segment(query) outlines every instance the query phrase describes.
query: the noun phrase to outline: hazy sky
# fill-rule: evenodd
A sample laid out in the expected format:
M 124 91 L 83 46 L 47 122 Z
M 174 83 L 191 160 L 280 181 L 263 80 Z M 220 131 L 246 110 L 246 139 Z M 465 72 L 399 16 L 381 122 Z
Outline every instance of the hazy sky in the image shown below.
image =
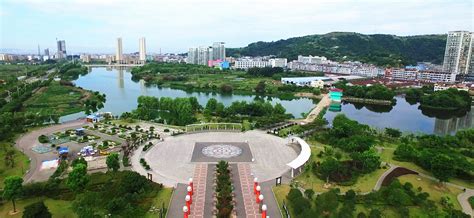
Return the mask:
M 133 52 L 138 50 L 138 37 L 145 36 L 148 52 L 176 52 L 186 52 L 188 47 L 211 44 L 215 41 L 225 41 L 227 47 L 240 47 L 256 41 L 272 41 L 297 36 L 328 33 L 334 31 L 347 31 L 365 33 L 383 33 L 401 35 L 410 35 L 438 33 L 445 33 L 451 30 L 473 30 L 473 0 L 287 0 L 128 0 L 0 0 L 0 30 L 1 34 L 0 47 L 3 51 L 35 52 L 39 43 L 42 49 L 49 47 L 51 51 L 56 51 L 55 39 L 65 39 L 68 53 L 89 52 L 111 53 L 115 52 L 115 39 L 119 36 L 123 37 L 124 52 Z

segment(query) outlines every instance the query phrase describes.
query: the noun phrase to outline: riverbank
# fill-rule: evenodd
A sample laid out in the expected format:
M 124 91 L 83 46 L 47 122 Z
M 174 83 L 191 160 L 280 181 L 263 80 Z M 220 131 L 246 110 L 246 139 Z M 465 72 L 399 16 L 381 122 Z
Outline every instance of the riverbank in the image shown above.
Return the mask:
M 392 105 L 393 103 L 393 101 L 387 100 L 369 99 L 364 98 L 360 98 L 350 97 L 344 96 L 342 99 L 343 101 L 355 103 L 373 104 L 374 105 Z

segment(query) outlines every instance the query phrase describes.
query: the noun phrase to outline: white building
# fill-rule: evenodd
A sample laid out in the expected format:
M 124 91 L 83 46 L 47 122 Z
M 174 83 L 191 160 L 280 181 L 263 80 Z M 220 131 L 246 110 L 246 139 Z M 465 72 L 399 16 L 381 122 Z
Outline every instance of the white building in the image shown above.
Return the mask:
M 298 62 L 300 62 L 306 64 L 325 64 L 327 63 L 327 59 L 326 57 L 312 56 L 305 56 L 299 55 L 298 58 Z
M 467 31 L 452 31 L 448 33 L 443 65 L 443 70 L 447 72 L 465 75 L 470 74 L 474 74 L 474 66 L 472 66 L 473 59 L 474 33 Z
M 453 85 L 439 84 L 435 84 L 434 87 L 434 91 L 439 91 L 446 90 L 450 88 L 454 88 L 460 91 L 467 91 L 465 92 L 469 91 L 469 87 L 464 85 L 464 86 Z
M 225 43 L 223 42 L 214 42 L 212 46 L 212 56 L 211 60 L 225 60 L 226 53 L 225 52 Z
M 271 65 L 269 61 L 255 60 L 239 60 L 234 62 L 234 68 L 239 69 L 247 69 L 255 67 L 260 68 L 266 67 L 270 67 Z
M 393 80 L 406 81 L 417 81 L 433 83 L 441 82 L 446 83 L 454 83 L 456 79 L 456 74 L 454 73 L 439 71 L 419 70 L 415 68 L 402 68 L 400 69 L 392 69 L 391 73 L 392 77 Z
M 139 39 L 139 60 L 143 62 L 147 61 L 146 60 L 146 45 L 145 38 L 143 37 Z
M 80 55 L 80 59 L 85 63 L 89 63 L 91 60 L 91 55 L 87 54 L 82 54 L 84 55 Z
M 286 68 L 287 66 L 287 59 L 285 58 L 273 58 L 268 60 L 270 61 L 269 62 L 271 67 L 277 67 Z
M 284 84 L 289 85 L 304 86 L 321 87 L 324 86 L 325 82 L 333 82 L 334 80 L 329 77 L 291 77 L 287 78 L 281 78 L 281 83 Z M 322 82 L 322 86 L 321 85 Z

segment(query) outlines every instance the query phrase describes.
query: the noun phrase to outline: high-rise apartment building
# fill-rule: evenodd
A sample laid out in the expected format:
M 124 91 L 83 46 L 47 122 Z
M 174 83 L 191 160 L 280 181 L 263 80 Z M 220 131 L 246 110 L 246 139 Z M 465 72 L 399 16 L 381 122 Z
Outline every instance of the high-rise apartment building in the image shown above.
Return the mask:
M 473 59 L 474 33 L 467 31 L 450 31 L 447 36 L 447 40 L 444 58 L 443 66 L 443 70 L 452 73 L 464 75 L 473 75 L 474 73 Z
M 208 65 L 210 60 L 211 61 L 219 60 L 224 61 L 225 59 L 225 49 L 224 42 L 215 42 L 211 47 L 209 46 L 203 46 L 196 48 L 190 48 L 188 51 L 187 63 L 192 64 Z
M 211 60 L 225 60 L 225 43 L 223 42 L 214 42 L 212 46 L 212 56 Z
M 146 60 L 146 47 L 145 38 L 143 37 L 139 39 L 139 59 L 141 62 L 145 62 Z
M 44 56 L 49 56 L 50 54 L 49 53 L 49 49 L 47 48 L 45 49 L 44 50 Z
M 117 44 L 116 53 L 116 57 L 115 59 L 116 63 L 122 63 L 123 61 L 123 57 L 122 42 L 122 38 L 120 37 L 118 38 L 117 39 Z
M 188 56 L 186 60 L 187 63 L 190 64 L 197 64 L 198 62 L 198 48 L 189 48 L 188 52 Z
M 66 57 L 67 55 L 66 51 L 66 47 L 65 40 L 60 40 L 58 41 L 57 42 L 57 57 L 55 58 L 60 59 L 62 59 Z

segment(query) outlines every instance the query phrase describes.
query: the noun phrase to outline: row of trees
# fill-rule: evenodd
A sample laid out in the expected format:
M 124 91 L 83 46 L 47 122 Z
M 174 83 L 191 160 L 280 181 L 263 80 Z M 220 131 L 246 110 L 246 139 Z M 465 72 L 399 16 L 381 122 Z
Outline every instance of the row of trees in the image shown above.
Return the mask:
M 217 202 L 216 207 L 218 212 L 217 217 L 221 218 L 225 218 L 230 217 L 233 209 L 233 205 L 232 203 L 233 199 L 232 194 L 232 184 L 229 167 L 228 163 L 224 161 L 219 161 L 216 167 L 216 183 Z
M 446 182 L 451 178 L 455 177 L 472 181 L 473 178 L 474 164 L 468 160 L 472 157 L 472 152 L 470 152 L 474 147 L 474 129 L 469 129 L 465 130 L 461 130 L 453 136 L 450 135 L 446 136 L 426 135 L 414 137 L 412 136 L 407 136 L 402 138 L 402 142 L 394 152 L 396 160 L 413 162 L 426 170 L 432 172 L 434 176 L 442 182 Z
M 185 125 L 190 124 L 196 121 L 195 114 L 201 107 L 195 97 L 185 98 L 175 98 L 163 97 L 159 98 L 147 96 L 140 96 L 138 99 L 138 108 L 128 115 L 126 113 L 125 116 L 132 116 L 133 118 L 137 118 L 145 120 L 149 120 L 162 119 L 167 121 L 167 123 L 175 125 Z
M 312 193 L 315 193 L 310 189 L 305 191 L 305 195 L 302 194 L 300 190 L 295 188 L 291 189 L 287 196 L 288 204 L 296 217 L 335 217 L 350 218 L 355 217 L 362 218 L 367 217 L 374 218 L 378 218 L 382 217 L 382 210 L 390 208 L 399 213 L 401 217 L 410 217 L 409 207 L 415 207 L 419 208 L 429 217 L 470 217 L 460 211 L 453 209 L 452 205 L 440 203 L 444 206 L 441 208 L 436 205 L 434 201 L 428 199 L 429 195 L 420 188 L 415 189 L 412 184 L 408 182 L 404 184 L 400 183 L 398 180 L 394 180 L 389 186 L 380 188 L 381 190 L 364 195 L 358 195 L 352 190 L 347 191 L 345 194 L 341 194 L 339 189 L 333 189 L 314 197 Z M 362 204 L 371 211 L 368 214 L 361 212 L 355 215 L 356 209 L 356 204 Z M 312 205 L 311 201 L 315 202 Z

